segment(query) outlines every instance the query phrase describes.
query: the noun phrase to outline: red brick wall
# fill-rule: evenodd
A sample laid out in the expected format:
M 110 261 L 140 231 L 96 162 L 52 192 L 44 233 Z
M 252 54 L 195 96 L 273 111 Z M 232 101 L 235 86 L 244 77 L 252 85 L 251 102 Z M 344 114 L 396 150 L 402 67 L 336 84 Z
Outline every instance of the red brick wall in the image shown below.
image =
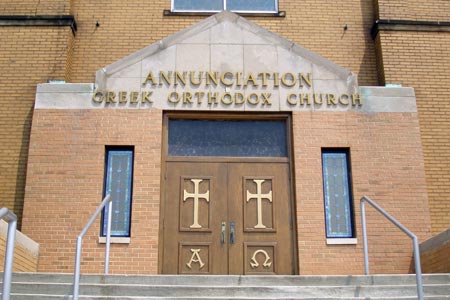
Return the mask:
M 364 195 L 371 197 L 418 235 L 421 241 L 428 238 L 430 233 L 425 183 L 418 128 L 417 115 L 413 113 L 375 113 L 369 114 L 350 112 L 295 112 L 293 116 L 293 135 L 298 241 L 299 269 L 301 274 L 359 274 L 363 273 L 362 240 L 360 228 L 359 199 Z M 30 149 L 23 231 L 37 242 L 42 242 L 39 270 L 47 272 L 71 272 L 73 268 L 76 238 L 101 199 L 104 176 L 104 145 L 135 145 L 135 159 L 131 243 L 123 245 L 113 244 L 111 251 L 111 273 L 157 273 L 161 159 L 162 112 L 154 110 L 105 110 L 36 110 L 34 115 Z M 322 180 L 321 147 L 350 147 L 353 176 L 353 187 L 358 245 L 326 245 Z M 369 208 L 367 212 L 372 273 L 404 273 L 409 271 L 412 252 L 410 240 Z M 103 271 L 104 245 L 98 245 L 99 219 L 84 239 L 82 273 L 97 273 Z
M 161 137 L 162 117 L 161 111 L 106 110 L 35 110 L 32 129 L 24 213 L 23 232 L 40 244 L 39 272 L 73 272 L 76 239 L 102 199 L 104 176 L 105 145 L 135 145 L 134 181 L 132 209 L 131 244 L 112 244 L 110 273 L 157 273 L 160 188 Z M 100 219 L 98 219 L 83 240 L 83 254 L 82 273 L 102 273 L 104 258 L 104 244 L 98 245 Z
M 419 145 L 420 137 L 416 114 L 408 113 L 378 113 L 374 114 L 316 112 L 312 113 L 294 113 L 294 127 L 295 177 L 296 181 L 298 246 L 301 274 L 363 274 L 363 255 L 359 199 L 366 194 L 407 227 L 418 235 L 419 239 L 423 241 L 430 236 L 427 197 L 421 149 Z M 321 156 L 321 147 L 350 147 L 356 228 L 358 245 L 326 245 Z M 412 256 L 411 239 L 366 204 L 369 242 L 369 254 L 372 273 L 408 273 Z

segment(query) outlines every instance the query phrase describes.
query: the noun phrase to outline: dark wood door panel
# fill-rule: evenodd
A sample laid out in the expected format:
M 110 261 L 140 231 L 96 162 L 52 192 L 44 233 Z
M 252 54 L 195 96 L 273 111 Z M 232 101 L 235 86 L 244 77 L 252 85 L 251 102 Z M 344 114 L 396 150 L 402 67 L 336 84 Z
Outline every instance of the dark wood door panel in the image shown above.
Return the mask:
M 165 189 L 164 220 L 163 273 L 174 274 L 293 274 L 293 234 L 291 227 L 289 165 L 283 162 L 269 163 L 167 162 Z
M 229 185 L 228 189 L 229 197 L 234 200 L 229 202 L 229 220 L 236 223 L 236 243 L 230 246 L 229 256 L 230 260 L 230 273 L 235 274 L 292 274 L 293 270 L 293 247 L 290 209 L 289 166 L 284 163 L 249 163 L 245 164 L 228 164 L 228 171 Z
M 165 188 L 164 221 L 163 273 L 170 274 L 228 274 L 228 268 L 226 244 L 222 244 L 220 239 L 221 227 L 221 222 L 226 220 L 226 215 L 222 213 L 227 211 L 227 188 L 223 181 L 226 177 L 226 165 L 215 163 L 173 163 L 167 163 Z

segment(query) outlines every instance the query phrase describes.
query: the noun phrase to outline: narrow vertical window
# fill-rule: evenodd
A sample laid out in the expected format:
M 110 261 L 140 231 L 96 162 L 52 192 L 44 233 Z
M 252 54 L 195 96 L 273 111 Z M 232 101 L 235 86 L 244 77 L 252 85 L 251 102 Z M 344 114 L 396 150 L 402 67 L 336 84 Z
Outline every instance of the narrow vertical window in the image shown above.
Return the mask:
M 120 237 L 130 237 L 131 215 L 132 189 L 133 165 L 133 161 L 134 151 L 133 147 L 107 147 L 106 150 L 105 173 L 105 183 L 104 196 L 109 194 L 112 198 L 112 211 L 111 236 Z M 105 207 L 103 213 L 101 233 L 102 237 L 106 235 L 107 223 L 108 207 Z
M 324 192 L 326 231 L 327 238 L 350 238 L 354 237 L 353 218 L 351 184 L 349 157 L 349 153 L 348 149 L 322 149 L 323 178 Z

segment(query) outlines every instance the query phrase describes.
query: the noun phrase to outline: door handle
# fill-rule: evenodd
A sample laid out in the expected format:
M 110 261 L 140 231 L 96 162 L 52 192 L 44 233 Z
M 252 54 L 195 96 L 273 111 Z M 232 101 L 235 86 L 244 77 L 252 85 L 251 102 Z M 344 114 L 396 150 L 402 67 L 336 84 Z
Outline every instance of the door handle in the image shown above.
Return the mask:
M 225 244 L 226 240 L 226 222 L 222 222 L 221 225 L 221 244 Z
M 234 244 L 235 242 L 235 234 L 236 236 L 235 229 L 235 223 L 234 221 L 230 221 L 230 244 Z

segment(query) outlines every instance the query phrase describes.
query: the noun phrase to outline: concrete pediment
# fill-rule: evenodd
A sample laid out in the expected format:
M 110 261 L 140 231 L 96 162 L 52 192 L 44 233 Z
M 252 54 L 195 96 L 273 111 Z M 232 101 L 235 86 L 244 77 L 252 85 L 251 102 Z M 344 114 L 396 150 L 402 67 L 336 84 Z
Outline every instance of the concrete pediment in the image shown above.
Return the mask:
M 205 91 L 231 92 L 240 91 L 246 96 L 251 92 L 269 91 L 271 95 L 271 110 L 285 110 L 282 105 L 290 105 L 285 100 L 292 92 L 298 96 L 292 96 L 292 102 L 298 101 L 299 93 L 314 95 L 314 93 L 341 95 L 350 95 L 358 93 L 357 76 L 353 73 L 306 49 L 231 12 L 223 11 L 179 32 L 165 38 L 120 60 L 97 71 L 96 76 L 96 91 L 135 91 L 141 93 L 146 90 L 152 89 L 152 101 L 165 103 L 168 107 L 157 108 L 179 108 L 167 101 L 169 90 L 181 90 L 181 86 L 164 84 L 160 81 L 161 71 L 172 74 L 186 72 L 186 78 L 193 72 L 193 76 L 205 76 L 206 72 L 218 72 L 219 77 L 226 72 L 235 85 L 227 86 L 220 83 L 216 86 L 205 84 L 193 86 L 189 80 L 183 88 L 193 93 L 200 90 Z M 262 84 L 262 76 L 266 76 L 266 86 Z M 200 104 L 196 108 L 212 109 Z M 241 87 L 236 77 L 242 77 Z M 255 77 L 247 81 L 250 73 Z M 151 72 L 152 80 L 146 80 Z

